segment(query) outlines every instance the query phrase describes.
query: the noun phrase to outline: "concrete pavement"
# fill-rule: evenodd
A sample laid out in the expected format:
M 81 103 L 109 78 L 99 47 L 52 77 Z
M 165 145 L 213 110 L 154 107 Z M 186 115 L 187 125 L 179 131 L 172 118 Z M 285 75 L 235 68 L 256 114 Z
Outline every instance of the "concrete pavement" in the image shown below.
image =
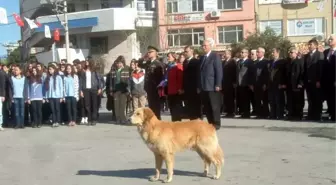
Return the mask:
M 109 122 L 111 114 L 103 110 L 100 116 L 101 122 L 96 127 L 82 126 L 71 128 L 64 126 L 57 128 L 43 127 L 39 129 L 27 128 L 23 130 L 8 129 L 0 133 L 0 185 L 112 185 L 136 185 L 161 184 L 161 182 L 148 182 L 147 177 L 154 174 L 154 156 L 147 148 L 140 138 L 134 126 L 115 125 Z M 309 185 L 329 185 L 336 184 L 335 169 L 335 125 L 323 123 L 291 122 L 262 120 L 222 119 L 223 128 L 218 131 L 219 140 L 225 152 L 225 165 L 222 178 L 218 180 L 200 177 L 203 170 L 203 163 L 196 153 L 192 152 L 179 153 L 176 157 L 175 175 L 172 184 L 181 185 Z M 167 176 L 164 171 L 161 180 Z M 163 119 L 170 119 L 166 114 Z

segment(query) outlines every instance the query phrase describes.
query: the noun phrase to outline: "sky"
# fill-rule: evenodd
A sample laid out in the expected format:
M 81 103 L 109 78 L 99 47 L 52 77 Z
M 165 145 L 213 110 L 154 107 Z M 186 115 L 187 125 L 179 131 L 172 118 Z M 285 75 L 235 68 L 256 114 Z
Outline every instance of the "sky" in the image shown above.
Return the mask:
M 15 13 L 19 14 L 19 0 L 0 0 L 0 7 L 1 7 L 7 10 L 8 21 L 9 23 L 10 25 L 4 25 L 0 24 L 0 56 L 1 56 L 7 53 L 6 49 L 1 45 L 1 43 L 14 42 L 16 42 L 21 39 L 20 36 L 20 30 L 19 26 L 15 23 L 16 24 L 10 24 L 11 23 L 15 22 L 14 18 L 13 18 L 12 14 Z

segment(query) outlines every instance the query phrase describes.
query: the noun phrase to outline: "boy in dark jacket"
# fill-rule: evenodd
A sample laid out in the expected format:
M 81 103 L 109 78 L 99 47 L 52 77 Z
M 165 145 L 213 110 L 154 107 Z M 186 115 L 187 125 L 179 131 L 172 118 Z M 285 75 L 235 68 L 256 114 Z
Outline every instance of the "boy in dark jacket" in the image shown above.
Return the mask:
M 126 124 L 127 120 L 126 115 L 126 109 L 127 99 L 129 95 L 130 89 L 129 81 L 130 83 L 129 77 L 130 77 L 128 68 L 124 67 L 124 62 L 121 60 L 117 60 L 116 63 L 116 68 L 111 74 L 110 84 L 109 86 L 110 90 L 109 91 L 111 96 L 113 96 L 114 100 L 114 107 L 116 116 L 116 120 L 118 124 Z

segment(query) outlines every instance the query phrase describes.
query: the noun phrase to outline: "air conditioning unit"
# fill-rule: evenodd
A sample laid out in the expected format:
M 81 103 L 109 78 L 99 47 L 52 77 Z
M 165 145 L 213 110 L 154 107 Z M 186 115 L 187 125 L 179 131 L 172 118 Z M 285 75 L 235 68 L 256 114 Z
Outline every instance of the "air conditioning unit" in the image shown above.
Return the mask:
M 215 17 L 220 17 L 221 12 L 218 10 L 214 10 L 210 12 L 210 16 L 214 18 Z

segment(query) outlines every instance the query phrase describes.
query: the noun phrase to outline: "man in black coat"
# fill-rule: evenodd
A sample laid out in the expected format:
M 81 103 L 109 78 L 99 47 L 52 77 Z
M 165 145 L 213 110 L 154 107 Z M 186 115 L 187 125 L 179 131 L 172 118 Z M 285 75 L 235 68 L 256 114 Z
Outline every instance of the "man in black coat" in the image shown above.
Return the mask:
M 3 107 L 3 102 L 5 101 L 6 93 L 6 82 L 7 76 L 5 72 L 1 70 L 0 71 L 0 105 L 2 109 Z M 3 126 L 3 120 L 1 117 L 0 124 L 0 131 L 3 131 L 4 130 L 2 124 Z
M 237 74 L 237 91 L 239 102 L 239 112 L 241 113 L 241 117 L 244 118 L 250 118 L 250 93 L 254 91 L 254 85 L 256 80 L 255 67 L 252 60 L 248 59 L 248 55 L 249 55 L 248 49 L 242 49 L 240 56 L 241 59 L 239 60 L 237 65 L 238 69 L 237 68 L 238 73 Z
M 148 46 L 147 50 L 148 61 L 142 66 L 144 67 L 146 72 L 145 77 L 145 89 L 147 93 L 148 104 L 158 119 L 161 119 L 161 102 L 160 97 L 158 91 L 158 86 L 163 79 L 164 71 L 164 69 L 162 63 L 158 60 L 157 55 L 158 50 L 157 48 L 152 46 Z
M 226 117 L 234 117 L 235 107 L 235 96 L 236 92 L 237 74 L 237 66 L 236 61 L 232 58 L 232 54 L 230 50 L 226 50 L 224 54 L 223 69 L 223 80 L 222 85 L 223 91 L 222 89 L 224 101 L 223 102 L 226 114 Z
M 298 58 L 298 53 L 297 49 L 293 48 L 291 48 L 289 52 L 289 56 L 286 67 L 286 89 L 288 113 L 288 119 L 291 120 L 301 120 L 303 116 L 304 98 L 304 93 L 303 88 L 304 84 L 303 79 L 304 68 L 303 67 L 303 60 Z
M 336 35 L 333 35 L 329 37 L 328 41 L 330 48 L 325 50 L 324 53 L 324 62 L 322 76 L 323 79 L 321 83 L 323 91 L 327 101 L 328 109 L 329 114 L 332 121 L 335 121 L 335 90 L 336 86 L 335 77 L 335 71 L 336 65 L 335 67 L 336 59 Z
M 285 99 L 284 95 L 286 87 L 286 71 L 287 61 L 279 58 L 280 54 L 280 49 L 278 48 L 274 48 L 272 52 L 273 60 L 271 60 L 269 69 L 270 73 L 269 89 L 270 105 L 271 111 L 270 118 L 273 119 L 283 119 L 284 115 Z
M 213 39 L 209 39 L 204 42 L 202 46 L 205 53 L 205 55 L 201 57 L 200 62 L 201 60 L 200 68 L 199 83 L 198 87 L 201 94 L 201 100 L 204 107 L 206 116 L 209 123 L 213 124 L 217 130 L 221 128 L 221 116 L 220 118 L 221 110 L 221 98 L 222 80 L 223 75 L 221 59 L 220 59 L 219 55 L 212 51 L 211 50 L 214 43 Z
M 309 52 L 309 53 L 304 56 L 304 86 L 306 90 L 308 101 L 308 120 L 320 121 L 321 117 L 322 109 L 321 85 L 322 69 L 322 65 L 324 61 L 324 58 L 323 53 L 317 50 L 318 44 L 318 42 L 314 39 L 313 39 L 308 42 Z
M 254 86 L 254 93 L 257 118 L 266 118 L 269 116 L 268 99 L 268 92 L 269 72 L 268 67 L 269 69 L 269 62 L 268 60 L 264 58 L 265 50 L 264 48 L 260 47 L 257 50 L 257 62 L 253 65 L 255 65 L 255 69 L 256 79 Z
M 183 63 L 183 84 L 184 98 L 185 108 L 188 118 L 191 120 L 199 118 L 201 119 L 202 117 L 202 113 L 200 96 L 197 92 L 197 88 L 198 86 L 197 82 L 199 74 L 200 61 L 192 56 L 194 56 L 193 50 L 190 46 L 186 46 L 184 49 L 186 59 Z

